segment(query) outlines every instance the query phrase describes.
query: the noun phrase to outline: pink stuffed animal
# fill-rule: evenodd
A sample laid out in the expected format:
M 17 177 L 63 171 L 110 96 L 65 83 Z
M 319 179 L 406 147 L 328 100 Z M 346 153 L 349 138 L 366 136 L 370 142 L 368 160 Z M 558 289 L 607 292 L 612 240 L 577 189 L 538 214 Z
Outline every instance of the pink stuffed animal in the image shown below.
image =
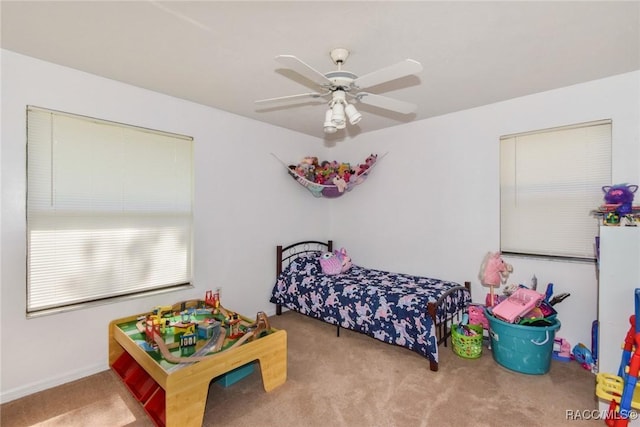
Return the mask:
M 479 277 L 482 284 L 488 286 L 494 286 L 498 287 L 502 284 L 506 283 L 509 274 L 513 271 L 513 267 L 502 259 L 500 252 L 493 253 L 489 252 L 485 257 L 482 264 Z
M 486 306 L 494 306 L 497 302 L 493 290 L 494 287 L 498 287 L 502 284 L 506 283 L 509 274 L 513 271 L 513 267 L 502 259 L 500 251 L 494 253 L 488 252 L 485 256 L 481 265 L 479 276 L 479 278 L 482 284 L 490 287 L 490 292 L 487 296 L 486 301 Z
M 342 267 L 342 261 L 337 257 L 335 253 L 327 252 L 323 252 L 320 257 L 320 265 L 323 273 L 327 275 L 336 275 L 341 273 Z
M 343 273 L 349 270 L 349 269 L 352 265 L 351 258 L 348 256 L 345 248 L 342 248 L 339 250 L 334 251 L 335 256 L 340 260 L 341 264 L 341 273 Z

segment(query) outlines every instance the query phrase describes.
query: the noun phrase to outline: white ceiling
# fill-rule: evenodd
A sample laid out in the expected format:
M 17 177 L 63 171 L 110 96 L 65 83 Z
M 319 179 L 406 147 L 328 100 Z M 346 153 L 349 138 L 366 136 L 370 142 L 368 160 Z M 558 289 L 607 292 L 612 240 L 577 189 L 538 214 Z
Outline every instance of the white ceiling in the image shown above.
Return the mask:
M 343 68 L 360 76 L 409 58 L 422 62 L 424 69 L 419 75 L 402 78 L 366 90 L 419 105 L 416 114 L 404 115 L 358 104 L 363 116 L 362 122 L 326 138 L 336 139 L 517 97 L 640 69 L 640 1 L 539 2 L 331 1 L 123 1 L 1 1 L 2 48 L 188 100 L 325 139 L 322 127 L 326 105 L 309 102 L 276 108 L 256 107 L 255 100 L 315 91 L 312 83 L 294 72 L 282 68 L 273 58 L 280 54 L 293 54 L 322 73 L 336 69 L 328 54 L 333 47 L 345 47 L 352 52 Z

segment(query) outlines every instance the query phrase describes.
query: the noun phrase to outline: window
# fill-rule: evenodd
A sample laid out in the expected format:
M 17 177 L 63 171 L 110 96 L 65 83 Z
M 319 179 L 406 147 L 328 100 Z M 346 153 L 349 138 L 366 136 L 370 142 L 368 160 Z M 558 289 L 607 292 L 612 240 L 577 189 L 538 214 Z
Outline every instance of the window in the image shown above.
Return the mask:
M 153 291 L 166 290 L 191 283 L 192 259 L 192 160 L 193 142 L 192 138 L 28 106 L 27 111 L 27 314 L 32 315 L 67 309 L 75 306 Z
M 598 233 L 598 219 L 590 213 L 604 202 L 602 186 L 611 184 L 611 121 L 607 120 L 523 134 L 505 136 L 500 139 L 501 231 L 501 251 L 509 253 L 587 259 L 595 259 L 594 238 Z

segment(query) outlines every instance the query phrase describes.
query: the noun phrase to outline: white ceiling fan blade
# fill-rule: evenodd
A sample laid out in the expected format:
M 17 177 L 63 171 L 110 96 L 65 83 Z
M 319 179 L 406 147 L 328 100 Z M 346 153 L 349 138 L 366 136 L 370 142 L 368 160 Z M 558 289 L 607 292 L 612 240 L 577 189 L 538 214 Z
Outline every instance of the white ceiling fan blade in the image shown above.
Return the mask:
M 331 81 L 324 75 L 296 57 L 292 55 L 278 55 L 275 59 L 280 63 L 319 85 L 330 85 Z
M 415 112 L 417 108 L 417 105 L 387 97 L 379 95 L 363 92 L 359 92 L 356 96 L 359 102 L 388 110 L 395 111 L 404 114 L 409 114 Z
M 273 98 L 258 100 L 254 102 L 257 104 L 262 104 L 279 103 L 286 102 L 303 100 L 308 99 L 314 99 L 322 97 L 328 94 L 322 94 L 314 92 L 306 93 L 294 95 L 285 96 Z
M 365 88 L 373 86 L 403 77 L 421 72 L 423 69 L 421 63 L 411 59 L 407 59 L 398 63 L 364 75 L 355 79 L 352 84 L 353 87 L 360 88 Z

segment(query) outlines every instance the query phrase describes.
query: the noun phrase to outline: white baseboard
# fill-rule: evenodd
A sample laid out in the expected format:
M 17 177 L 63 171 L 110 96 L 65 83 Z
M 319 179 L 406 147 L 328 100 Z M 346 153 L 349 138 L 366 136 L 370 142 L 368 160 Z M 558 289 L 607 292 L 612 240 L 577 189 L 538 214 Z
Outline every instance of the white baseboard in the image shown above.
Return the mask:
M 5 391 L 0 394 L 0 405 L 29 395 L 41 391 L 80 379 L 109 369 L 108 365 L 104 363 L 100 363 L 77 371 L 67 372 L 62 376 L 50 378 L 39 382 L 34 382 L 9 390 Z
M 265 314 L 269 317 L 274 316 L 276 316 L 276 309 L 274 308 L 266 311 L 265 310 Z M 283 306 L 282 309 L 282 313 L 284 313 L 291 310 Z

